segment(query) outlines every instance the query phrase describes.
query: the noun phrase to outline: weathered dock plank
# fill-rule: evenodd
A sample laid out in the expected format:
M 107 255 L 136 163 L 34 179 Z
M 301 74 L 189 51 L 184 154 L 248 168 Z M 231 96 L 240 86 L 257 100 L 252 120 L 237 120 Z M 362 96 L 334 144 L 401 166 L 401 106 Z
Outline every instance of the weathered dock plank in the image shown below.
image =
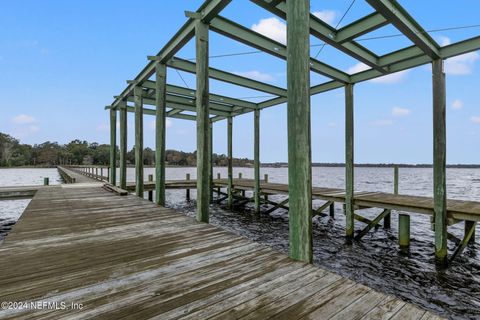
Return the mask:
M 345 319 L 402 317 L 407 314 L 413 319 L 434 315 L 398 299 L 380 293 L 330 272 L 306 263 L 296 262 L 273 250 L 213 226 L 195 220 L 132 195 L 120 196 L 93 184 L 70 184 L 40 189 L 0 248 L 0 301 L 57 302 L 77 306 L 68 310 L 36 309 L 32 308 L 0 310 L 0 318 L 31 319 L 85 318 L 138 319 L 204 319 L 208 318 L 225 319 L 297 319 L 301 318 L 324 319 L 328 316 Z

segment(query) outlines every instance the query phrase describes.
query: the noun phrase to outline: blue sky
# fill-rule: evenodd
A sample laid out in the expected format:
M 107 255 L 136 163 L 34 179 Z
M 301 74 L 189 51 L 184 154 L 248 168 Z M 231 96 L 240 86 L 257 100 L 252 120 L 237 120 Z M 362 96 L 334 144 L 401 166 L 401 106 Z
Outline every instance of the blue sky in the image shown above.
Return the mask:
M 11 134 L 25 143 L 40 143 L 47 140 L 65 143 L 77 138 L 108 144 L 108 113 L 103 110 L 126 85 L 125 80 L 134 78 L 147 62 L 146 56 L 156 54 L 159 50 L 185 21 L 184 10 L 196 10 L 202 1 L 194 0 L 158 1 L 92 1 L 27 0 L 23 1 L 1 1 L 0 7 L 0 84 L 2 95 L 0 106 L 0 131 Z M 384 79 L 357 84 L 355 88 L 355 161 L 359 163 L 372 162 L 432 163 L 432 111 L 430 66 L 422 66 Z M 475 52 L 447 61 L 447 163 L 480 163 L 480 104 L 480 54 Z M 344 100 L 343 89 L 312 96 L 312 161 L 317 162 L 344 162 Z M 428 30 L 480 24 L 480 2 L 473 0 L 442 1 L 431 11 L 434 1 L 404 1 L 399 2 Z M 255 78 L 279 86 L 286 87 L 286 64 L 283 60 L 262 53 L 240 56 L 210 59 L 211 66 Z M 261 161 L 266 162 L 287 161 L 287 130 L 286 105 L 280 105 L 261 111 Z M 221 15 L 280 41 L 284 38 L 284 22 L 246 0 L 234 0 Z M 167 148 L 189 151 L 195 150 L 195 122 L 170 119 L 167 134 Z M 234 117 L 234 157 L 253 157 L 253 114 Z M 370 40 L 365 38 L 399 33 L 395 28 L 388 26 L 362 37 L 361 44 L 379 55 L 412 44 L 404 37 Z M 335 27 L 351 0 L 313 0 L 311 10 Z M 362 67 L 357 61 L 327 46 L 318 54 L 318 59 L 348 72 L 360 71 Z M 253 51 L 253 49 L 210 32 L 210 55 Z M 480 28 L 436 32 L 431 34 L 441 45 L 480 35 Z M 211 80 L 211 92 L 242 98 L 265 94 Z M 222 121 L 214 124 L 214 153 L 226 153 L 226 124 Z M 340 27 L 373 11 L 364 0 L 357 0 Z M 153 117 L 145 116 L 145 147 L 154 147 Z M 168 83 L 185 86 L 175 70 L 168 69 Z M 188 43 L 177 55 L 184 58 L 195 57 L 192 43 Z M 190 88 L 195 88 L 195 76 L 181 73 Z M 133 114 L 129 118 L 129 147 L 133 141 Z M 312 85 L 326 81 L 324 77 L 311 73 Z M 318 47 L 312 47 L 312 56 L 318 53 Z M 311 45 L 320 44 L 319 40 L 312 38 Z M 256 102 L 266 98 L 248 100 Z

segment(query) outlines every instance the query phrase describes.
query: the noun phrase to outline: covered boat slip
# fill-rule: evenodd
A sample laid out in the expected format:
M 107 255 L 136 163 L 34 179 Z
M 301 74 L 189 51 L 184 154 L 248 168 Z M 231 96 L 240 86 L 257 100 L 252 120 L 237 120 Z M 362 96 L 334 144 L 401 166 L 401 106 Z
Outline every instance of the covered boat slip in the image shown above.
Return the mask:
M 435 257 L 440 266 L 448 263 L 447 247 L 448 225 L 446 182 L 446 87 L 443 63 L 447 59 L 480 49 L 480 36 L 441 47 L 417 21 L 395 0 L 365 0 L 373 12 L 337 30 L 311 13 L 309 0 L 288 1 L 282 0 L 250 0 L 254 4 L 287 22 L 287 46 L 222 16 L 222 10 L 230 4 L 231 0 L 208 0 L 195 12 L 186 12 L 187 21 L 165 46 L 156 55 L 147 57 L 150 61 L 115 99 L 107 108 L 110 112 L 111 164 L 116 165 L 117 112 L 120 118 L 120 173 L 119 186 L 126 189 L 127 112 L 135 112 L 135 132 L 136 194 L 142 196 L 144 189 L 143 164 L 143 114 L 154 115 L 156 120 L 156 148 L 155 201 L 162 206 L 165 202 L 165 117 L 171 117 L 197 121 L 197 217 L 199 221 L 209 222 L 208 206 L 213 185 L 212 162 L 212 124 L 218 121 L 228 121 L 228 187 L 231 193 L 233 181 L 232 172 L 232 129 L 234 116 L 254 112 L 254 201 L 256 211 L 260 212 L 260 117 L 262 109 L 287 103 L 287 115 L 289 158 L 289 204 L 291 257 L 303 261 L 312 261 L 312 210 L 310 96 L 331 90 L 343 88 L 345 92 L 345 184 L 344 197 L 346 213 L 346 238 L 354 238 L 356 212 L 354 182 L 354 85 L 358 83 L 426 64 L 432 65 L 433 129 L 433 201 L 427 205 L 432 208 L 435 233 Z M 209 35 L 212 31 L 276 57 L 287 61 L 287 88 L 282 88 L 209 67 Z M 385 26 L 393 26 L 414 45 L 378 56 L 355 40 Z M 349 74 L 310 56 L 310 41 L 312 37 L 368 66 L 367 70 Z M 257 104 L 209 92 L 209 78 L 267 93 L 275 97 Z M 170 68 L 196 74 L 196 90 L 166 84 Z M 193 38 L 195 42 L 195 58 L 192 62 L 175 56 L 180 49 Z M 311 87 L 310 70 L 331 80 Z M 117 181 L 114 169 L 110 175 L 110 182 L 114 185 Z M 466 235 L 473 232 L 472 224 L 466 223 Z M 381 218 L 389 219 L 389 212 L 383 212 Z M 155 108 L 144 108 L 150 104 Z
M 105 190 L 98 185 L 67 184 L 40 188 L 0 248 L 0 301 L 15 303 L 26 301 L 30 304 L 22 309 L 0 309 L 0 319 L 146 319 L 380 319 L 441 319 L 435 315 L 394 297 L 377 292 L 367 287 L 307 263 L 295 261 L 271 249 L 208 224 L 197 222 L 193 219 L 133 195 L 122 196 Z M 35 309 L 30 303 L 41 306 Z

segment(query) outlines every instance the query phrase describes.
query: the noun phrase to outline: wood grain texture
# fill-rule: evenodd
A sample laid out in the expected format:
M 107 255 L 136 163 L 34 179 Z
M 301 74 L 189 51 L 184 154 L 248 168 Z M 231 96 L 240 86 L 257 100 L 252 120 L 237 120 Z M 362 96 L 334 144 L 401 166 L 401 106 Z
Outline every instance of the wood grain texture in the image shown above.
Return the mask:
M 208 224 L 203 223 L 133 195 L 120 196 L 102 189 L 98 184 L 70 184 L 39 189 L 16 225 L 0 247 L 0 301 L 39 301 L 81 303 L 84 308 L 75 310 L 0 310 L 0 319 L 210 319 L 325 319 L 332 317 L 339 319 L 388 319 L 392 317 L 403 319 L 438 318 L 436 316 L 393 297 L 380 293 L 330 272 L 303 262 L 297 262 L 271 249 Z

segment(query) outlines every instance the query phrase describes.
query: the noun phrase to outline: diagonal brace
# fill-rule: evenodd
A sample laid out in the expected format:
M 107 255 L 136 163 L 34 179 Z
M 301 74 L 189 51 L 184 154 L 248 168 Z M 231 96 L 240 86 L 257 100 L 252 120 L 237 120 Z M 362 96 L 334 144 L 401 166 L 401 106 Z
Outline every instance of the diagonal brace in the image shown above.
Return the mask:
M 390 213 L 390 210 L 388 209 L 384 209 L 375 219 L 362 230 L 361 229 L 360 233 L 355 236 L 355 240 L 359 240 L 364 236 L 375 226 L 388 214 Z

